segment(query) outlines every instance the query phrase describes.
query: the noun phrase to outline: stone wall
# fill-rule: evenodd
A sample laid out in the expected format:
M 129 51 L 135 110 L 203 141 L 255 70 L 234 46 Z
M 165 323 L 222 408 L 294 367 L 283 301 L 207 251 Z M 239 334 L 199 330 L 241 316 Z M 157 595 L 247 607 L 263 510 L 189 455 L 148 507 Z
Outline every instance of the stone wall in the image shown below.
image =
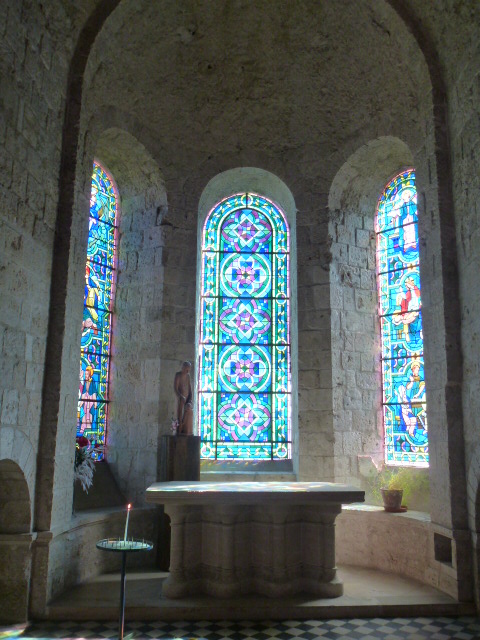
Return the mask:
M 61 137 L 68 68 L 76 32 L 94 3 L 88 2 L 67 12 L 60 2 L 51 2 L 46 6 L 34 1 L 0 2 L 0 35 L 2 39 L 0 117 L 0 236 L 1 286 L 0 331 L 2 338 L 0 389 L 1 402 L 0 423 L 0 458 L 20 458 L 23 435 L 35 452 L 37 447 L 42 405 L 42 395 L 50 290 L 52 249 L 57 209 Z M 30 462 L 33 466 L 28 475 L 30 493 L 33 499 L 36 461 L 34 455 Z M 23 471 L 28 460 L 22 459 Z
M 329 196 L 330 230 L 332 241 L 332 263 L 330 268 L 332 321 L 333 387 L 336 480 L 356 483 L 384 462 L 383 429 L 380 330 L 376 274 L 376 240 L 374 227 L 377 201 L 386 183 L 402 169 L 413 165 L 413 156 L 406 144 L 397 138 L 385 136 L 370 142 L 356 151 L 339 170 L 332 183 Z
M 120 199 L 117 293 L 113 319 L 112 364 L 110 381 L 111 385 L 107 458 L 128 501 L 138 506 L 144 504 L 144 488 L 156 480 L 159 422 L 165 421 L 159 410 L 161 365 L 161 333 L 164 279 L 163 252 L 166 236 L 164 222 L 168 214 L 165 186 L 157 165 L 137 141 L 121 130 L 109 129 L 101 134 L 97 144 L 96 156 L 103 159 L 117 183 Z
M 377 309 L 377 296 L 375 274 L 375 237 L 371 212 L 365 216 L 347 209 L 333 211 L 331 216 L 332 238 L 331 295 L 332 317 L 332 360 L 334 428 L 335 438 L 335 477 L 337 481 L 350 481 L 358 476 L 357 457 L 363 453 L 372 453 L 377 461 L 382 458 L 381 421 L 379 392 L 381 388 L 379 375 Z
M 471 481 L 467 488 L 469 500 L 469 513 L 477 570 L 476 591 L 477 605 L 480 601 L 480 594 L 478 584 L 478 565 L 480 537 L 479 499 L 480 471 L 479 425 L 480 399 L 479 375 L 480 315 L 480 290 L 478 286 L 478 276 L 480 265 L 479 239 L 480 235 L 480 210 L 478 196 L 480 185 L 480 158 L 478 146 L 480 135 L 480 48 L 477 29 L 480 19 L 480 8 L 477 3 L 467 2 L 455 15 L 447 14 L 443 19 L 453 19 L 455 27 L 448 31 L 448 43 L 455 51 L 455 57 L 448 59 L 443 51 L 442 60 L 447 76 L 449 99 L 449 121 L 452 153 L 453 187 L 456 226 L 461 308 L 461 330 L 463 365 L 462 395 L 463 405 L 463 429 L 465 440 L 465 452 L 467 473 Z M 459 41 L 463 45 L 455 46 Z M 456 491 L 454 499 L 459 497 Z
M 49 529 L 53 494 L 52 464 L 56 454 L 55 429 L 40 434 L 47 404 L 56 422 L 60 411 L 59 402 L 49 401 L 55 395 L 53 386 L 43 387 L 46 367 L 47 335 L 52 282 L 52 256 L 57 214 L 59 172 L 68 70 L 79 31 L 96 3 L 88 0 L 74 7 L 58 1 L 44 3 L 27 0 L 13 3 L 2 1 L 0 5 L 0 32 L 2 43 L 0 70 L 2 89 L 0 100 L 0 277 L 1 304 L 0 309 L 1 358 L 0 403 L 0 458 L 17 462 L 25 477 L 30 495 L 30 519 L 33 530 Z M 34 536 L 19 543 L 18 551 L 28 558 Z M 10 565 L 2 563 L 2 577 L 10 573 Z M 39 584 L 45 582 L 45 570 L 37 575 Z M 40 497 L 42 480 L 49 491 Z M 25 570 L 25 579 L 29 579 L 29 565 Z M 58 372 L 60 362 L 51 362 Z M 69 459 L 71 464 L 72 452 L 70 443 Z M 43 441 L 43 451 L 37 455 Z
M 480 329 L 478 307 L 480 299 L 479 291 L 476 285 L 480 256 L 476 239 L 479 233 L 480 218 L 478 213 L 479 161 L 478 149 L 480 96 L 479 73 L 480 50 L 478 36 L 478 30 L 480 6 L 473 0 L 455 4 L 445 3 L 441 12 L 426 3 L 420 7 L 412 0 L 408 0 L 407 4 L 418 23 L 429 35 L 428 49 L 435 50 L 438 57 L 438 72 L 445 85 L 448 119 L 449 138 L 451 146 L 452 190 L 454 206 L 456 236 L 452 235 L 458 254 L 459 291 L 461 302 L 461 329 L 463 364 L 463 412 L 467 465 L 471 466 L 477 454 L 479 399 L 478 386 L 478 334 Z
M 461 307 L 461 319 L 463 366 L 463 412 L 467 466 L 473 465 L 477 452 L 479 421 L 479 371 L 478 350 L 480 326 L 479 319 L 480 292 L 477 285 L 480 256 L 477 240 L 480 232 L 478 190 L 480 185 L 478 140 L 480 135 L 479 123 L 480 107 L 480 85 L 479 80 L 480 48 L 475 27 L 480 20 L 478 3 L 466 2 L 458 13 L 447 12 L 442 20 L 452 20 L 454 27 L 446 32 L 447 44 L 456 52 L 450 59 L 444 51 L 440 54 L 446 77 L 449 101 L 449 123 L 451 134 L 453 182 L 453 193 L 455 210 Z M 457 42 L 463 42 L 461 47 L 453 46 Z

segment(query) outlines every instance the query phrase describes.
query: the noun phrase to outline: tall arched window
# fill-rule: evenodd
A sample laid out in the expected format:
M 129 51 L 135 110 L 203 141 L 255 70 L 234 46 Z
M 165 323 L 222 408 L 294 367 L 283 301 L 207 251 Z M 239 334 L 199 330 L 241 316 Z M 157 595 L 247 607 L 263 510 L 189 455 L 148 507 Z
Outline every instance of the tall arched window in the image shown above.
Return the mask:
M 198 431 L 202 439 L 202 457 L 206 459 L 267 460 L 283 460 L 291 458 L 291 395 L 289 231 L 285 216 L 276 205 L 264 197 L 248 193 L 240 193 L 224 199 L 215 206 L 206 218 L 202 236 L 202 270 L 200 312 L 198 386 Z
M 376 223 L 377 241 L 377 264 L 382 353 L 383 408 L 385 443 L 385 462 L 389 465 L 414 466 L 423 467 L 428 466 L 428 441 L 423 349 L 423 340 L 419 262 L 417 203 L 414 170 L 410 169 L 400 173 L 387 184 L 378 202 Z
M 85 277 L 84 307 L 81 346 L 79 396 L 77 418 L 77 436 L 84 436 L 97 445 L 99 451 L 105 443 L 109 395 L 109 372 L 111 345 L 111 319 L 114 302 L 116 256 L 118 200 L 112 178 L 100 164 L 94 161 L 91 189 L 89 228 Z M 99 453 L 97 457 L 102 458 L 104 453 Z

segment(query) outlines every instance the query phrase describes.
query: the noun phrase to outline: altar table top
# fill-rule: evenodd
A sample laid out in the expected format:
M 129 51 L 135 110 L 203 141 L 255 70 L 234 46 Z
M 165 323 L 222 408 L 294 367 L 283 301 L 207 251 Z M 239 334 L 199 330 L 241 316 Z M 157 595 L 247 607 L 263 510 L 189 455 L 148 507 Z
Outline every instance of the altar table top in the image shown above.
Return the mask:
M 268 504 L 272 503 L 295 504 L 323 504 L 327 503 L 346 504 L 357 502 L 364 502 L 365 491 L 352 486 L 338 483 L 318 482 L 202 482 L 178 481 L 172 482 L 153 483 L 147 490 L 146 497 L 147 502 L 161 504 Z

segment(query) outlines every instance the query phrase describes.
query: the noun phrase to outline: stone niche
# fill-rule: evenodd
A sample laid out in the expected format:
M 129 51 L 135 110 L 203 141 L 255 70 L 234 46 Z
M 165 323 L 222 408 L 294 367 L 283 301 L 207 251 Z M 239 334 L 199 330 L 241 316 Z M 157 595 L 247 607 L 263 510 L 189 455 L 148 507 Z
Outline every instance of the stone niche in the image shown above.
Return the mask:
M 19 466 L 11 460 L 5 459 L 0 461 L 0 601 L 2 605 L 0 609 L 0 623 L 12 623 L 26 621 L 28 614 L 28 599 L 31 570 L 31 549 L 34 536 L 30 533 L 30 499 L 28 486 L 23 473 Z

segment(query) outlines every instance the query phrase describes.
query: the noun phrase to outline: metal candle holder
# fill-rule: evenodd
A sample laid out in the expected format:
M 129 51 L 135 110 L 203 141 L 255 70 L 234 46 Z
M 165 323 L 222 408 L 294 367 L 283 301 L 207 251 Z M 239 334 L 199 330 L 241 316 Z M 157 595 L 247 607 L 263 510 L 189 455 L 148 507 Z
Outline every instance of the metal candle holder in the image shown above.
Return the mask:
M 123 538 L 109 538 L 100 540 L 96 544 L 97 548 L 104 551 L 118 552 L 122 553 L 121 584 L 120 592 L 119 623 L 119 631 L 118 636 L 119 640 L 123 640 L 124 634 L 125 606 L 126 584 L 126 565 L 127 553 L 133 552 L 148 551 L 153 550 L 153 543 L 148 541 L 131 538 L 126 540 Z

